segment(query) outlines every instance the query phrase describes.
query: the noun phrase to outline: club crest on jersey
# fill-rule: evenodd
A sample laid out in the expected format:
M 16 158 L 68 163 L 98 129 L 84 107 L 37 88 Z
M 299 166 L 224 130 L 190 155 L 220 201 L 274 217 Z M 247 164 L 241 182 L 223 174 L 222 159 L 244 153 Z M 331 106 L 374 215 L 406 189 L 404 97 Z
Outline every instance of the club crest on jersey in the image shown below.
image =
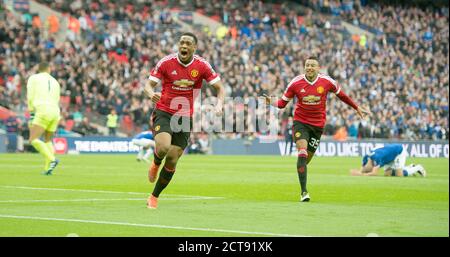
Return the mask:
M 322 94 L 324 92 L 324 88 L 321 86 L 320 85 L 317 89 L 317 93 Z
M 199 71 L 195 69 L 191 70 L 191 76 L 195 78 L 196 77 L 199 75 Z
M 298 138 L 302 135 L 301 134 L 300 132 L 296 132 L 295 135 L 296 138 Z
M 155 130 L 156 132 L 160 130 L 160 125 L 157 125 L 155 128 Z

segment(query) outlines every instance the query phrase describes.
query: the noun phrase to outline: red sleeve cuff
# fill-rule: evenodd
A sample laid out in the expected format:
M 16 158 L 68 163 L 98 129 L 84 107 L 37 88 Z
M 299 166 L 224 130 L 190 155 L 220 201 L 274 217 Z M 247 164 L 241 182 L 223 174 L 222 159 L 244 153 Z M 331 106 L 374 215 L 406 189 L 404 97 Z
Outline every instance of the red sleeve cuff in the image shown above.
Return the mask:
M 289 102 L 282 99 L 279 99 L 276 103 L 275 107 L 276 105 L 276 107 L 282 109 L 280 108 L 284 108 L 287 104 Z

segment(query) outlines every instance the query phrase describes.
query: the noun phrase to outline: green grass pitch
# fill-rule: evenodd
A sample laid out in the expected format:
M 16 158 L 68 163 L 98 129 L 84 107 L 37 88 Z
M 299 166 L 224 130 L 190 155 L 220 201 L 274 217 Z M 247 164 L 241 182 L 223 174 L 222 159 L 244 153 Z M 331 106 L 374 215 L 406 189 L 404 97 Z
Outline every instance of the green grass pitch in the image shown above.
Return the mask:
M 354 236 L 363 237 L 368 235 L 389 236 L 449 236 L 449 159 L 408 159 L 407 163 L 422 163 L 428 172 L 428 177 L 351 177 L 348 170 L 359 166 L 361 158 L 314 158 L 308 168 L 308 188 L 311 195 L 311 202 L 299 203 L 299 186 L 296 171 L 296 159 L 292 157 L 262 156 L 182 156 L 172 182 L 161 195 L 157 210 L 146 209 L 146 198 L 154 186 L 147 181 L 148 164 L 135 162 L 135 155 L 71 155 L 59 156 L 61 162 L 53 176 L 41 176 L 42 158 L 36 154 L 1 154 L 0 162 L 0 236 L 58 236 L 77 235 L 82 237 L 93 236 L 152 236 L 156 237 L 179 236 L 216 236 L 220 237 L 251 236 Z

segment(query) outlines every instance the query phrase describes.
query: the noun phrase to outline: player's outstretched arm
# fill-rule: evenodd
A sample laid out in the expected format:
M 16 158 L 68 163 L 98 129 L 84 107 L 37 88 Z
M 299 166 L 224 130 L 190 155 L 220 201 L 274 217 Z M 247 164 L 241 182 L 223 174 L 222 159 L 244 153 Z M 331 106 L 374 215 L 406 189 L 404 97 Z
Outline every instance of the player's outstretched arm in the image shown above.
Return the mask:
M 365 176 L 377 176 L 378 174 L 379 168 L 381 167 L 377 166 L 374 166 L 376 167 L 373 167 L 371 171 L 367 173 L 365 173 Z
M 155 94 L 154 89 L 157 85 L 157 82 L 156 82 L 152 80 L 148 80 L 150 81 L 147 81 L 145 86 L 144 88 L 144 92 L 148 98 L 149 97 L 152 101 L 153 103 L 157 103 L 159 100 L 161 96 L 161 93 L 156 93 Z
M 361 169 L 353 169 L 350 171 L 350 175 L 355 176 L 362 176 L 363 174 L 362 175 Z
M 377 176 L 380 167 L 379 166 L 375 166 L 368 170 L 368 172 L 365 168 L 367 167 L 362 167 L 359 169 L 352 169 L 350 172 L 351 175 L 354 176 Z
M 284 99 L 280 99 L 276 102 L 273 102 L 271 97 L 265 94 L 263 94 L 264 99 L 265 97 L 266 103 L 267 104 L 276 107 L 280 109 L 285 108 L 288 102 L 289 101 L 282 100 Z
M 369 115 L 370 116 L 372 114 L 370 110 L 367 108 L 360 106 L 358 106 L 357 110 L 356 110 L 358 114 L 358 116 L 362 119 L 366 118 L 365 117 L 365 115 Z
M 365 119 L 365 115 L 371 115 L 371 111 L 361 106 L 359 106 L 347 95 L 341 90 L 340 90 L 338 94 L 336 94 L 339 99 L 345 103 L 350 106 L 355 110 L 357 111 L 358 115 L 361 119 Z
M 217 116 L 221 116 L 223 112 L 223 106 L 225 94 L 225 91 L 223 86 L 220 80 L 218 81 L 212 85 L 210 85 L 216 89 L 218 101 L 215 108 L 215 112 Z

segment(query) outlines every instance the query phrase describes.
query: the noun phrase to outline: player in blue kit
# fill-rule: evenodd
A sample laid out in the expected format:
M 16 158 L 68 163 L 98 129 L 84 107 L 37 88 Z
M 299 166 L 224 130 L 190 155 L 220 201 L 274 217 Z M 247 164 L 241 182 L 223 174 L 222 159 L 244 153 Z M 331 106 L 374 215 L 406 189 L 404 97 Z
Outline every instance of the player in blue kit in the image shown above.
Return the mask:
M 153 150 L 151 150 L 155 147 L 155 143 L 154 139 L 153 134 L 151 131 L 143 131 L 135 136 L 132 140 L 133 145 L 139 146 L 139 151 L 137 157 L 136 156 L 137 161 L 144 161 L 149 162 L 148 158 L 152 153 L 153 155 Z
M 406 160 L 406 152 L 401 144 L 391 144 L 383 147 L 372 150 L 371 152 L 363 157 L 362 163 L 362 167 L 359 169 L 351 169 L 351 175 L 358 176 L 375 176 L 378 174 L 378 170 L 382 167 L 384 167 L 384 176 L 413 176 L 418 173 L 420 176 L 425 177 L 426 176 L 426 172 L 422 165 L 418 164 L 412 164 L 408 166 L 405 166 Z

